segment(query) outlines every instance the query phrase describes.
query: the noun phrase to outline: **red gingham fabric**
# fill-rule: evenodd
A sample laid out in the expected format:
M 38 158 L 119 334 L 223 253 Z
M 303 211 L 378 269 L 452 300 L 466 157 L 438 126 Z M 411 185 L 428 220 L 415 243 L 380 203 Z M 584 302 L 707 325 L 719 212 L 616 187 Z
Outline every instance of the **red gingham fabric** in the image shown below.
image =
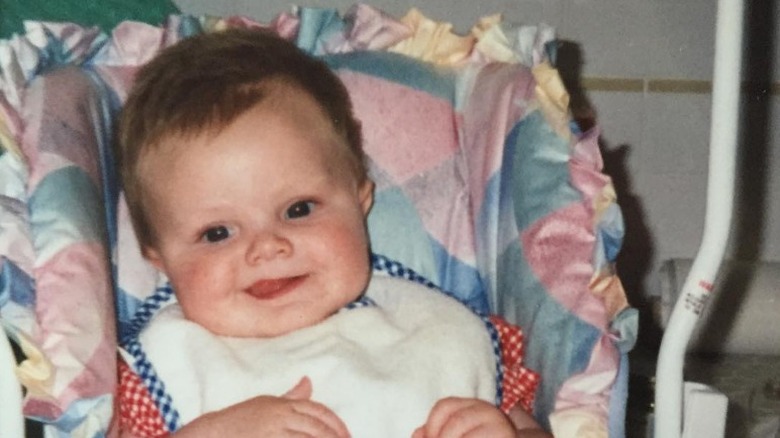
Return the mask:
M 118 370 L 119 378 L 119 386 L 118 393 L 119 403 L 120 429 L 126 431 L 139 438 L 155 438 L 168 436 L 169 434 L 164 425 L 162 418 L 147 389 L 141 380 L 120 357 Z
M 490 320 L 496 328 L 500 339 L 502 355 L 502 364 L 504 368 L 504 373 L 502 385 L 503 391 L 503 396 L 500 408 L 506 413 L 518 403 L 526 412 L 531 413 L 536 390 L 540 380 L 539 375 L 522 365 L 524 346 L 522 332 L 520 328 L 509 323 L 497 316 L 491 316 Z
M 531 413 L 536 389 L 540 379 L 538 374 L 522 366 L 523 350 L 523 335 L 520 329 L 496 316 L 491 316 L 490 320 L 496 328 L 500 338 L 504 376 L 502 384 L 503 390 L 503 397 L 500 408 L 506 413 L 519 403 L 524 410 Z M 121 359 L 119 365 L 119 408 L 121 428 L 140 438 L 156 438 L 168 436 L 160 414 L 142 381 Z

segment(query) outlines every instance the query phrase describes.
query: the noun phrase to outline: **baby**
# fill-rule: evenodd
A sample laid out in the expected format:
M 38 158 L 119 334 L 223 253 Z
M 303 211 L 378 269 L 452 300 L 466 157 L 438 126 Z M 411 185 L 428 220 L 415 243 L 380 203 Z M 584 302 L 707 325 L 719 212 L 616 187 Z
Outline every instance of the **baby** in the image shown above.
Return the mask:
M 133 343 L 134 349 L 120 365 L 120 423 L 124 436 L 194 436 L 417 437 L 549 437 L 510 395 L 524 390 L 505 370 L 534 374 L 495 355 L 490 333 L 519 331 L 496 318 L 482 320 L 454 300 L 415 283 L 371 273 L 366 218 L 373 201 L 373 184 L 366 172 L 359 124 L 354 118 L 346 89 L 329 68 L 268 31 L 231 30 L 189 38 L 166 50 L 141 70 L 123 111 L 116 154 L 133 225 L 145 258 L 168 277 L 177 301 L 162 308 Z

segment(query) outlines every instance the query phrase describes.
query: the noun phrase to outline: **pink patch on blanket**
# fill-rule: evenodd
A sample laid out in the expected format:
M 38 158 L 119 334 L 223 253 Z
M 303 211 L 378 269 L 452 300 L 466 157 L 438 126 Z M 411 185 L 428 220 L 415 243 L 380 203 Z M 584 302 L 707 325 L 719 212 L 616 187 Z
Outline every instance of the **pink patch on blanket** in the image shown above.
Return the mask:
M 590 360 L 585 370 L 569 378 L 563 385 L 556 396 L 555 413 L 551 417 L 551 423 L 556 416 L 556 413 L 586 408 L 596 410 L 594 418 L 606 418 L 608 414 L 609 399 L 618 371 L 620 355 L 609 335 L 604 335 L 594 346 Z
M 63 68 L 36 80 L 27 91 L 23 113 L 26 124 L 22 140 L 23 151 L 31 164 L 30 191 L 50 172 L 71 163 L 83 169 L 98 184 L 100 180 L 99 167 L 95 154 L 94 124 L 90 114 L 96 114 L 97 94 L 86 74 L 75 68 Z
M 107 47 L 101 51 L 101 63 L 111 65 L 129 65 L 140 66 L 148 63 L 164 47 L 172 45 L 181 38 L 176 32 L 167 32 L 168 29 L 154 26 L 144 23 L 132 21 L 125 21 L 118 24 L 112 31 L 112 37 Z
M 116 369 L 116 340 L 112 331 L 104 331 L 106 337 L 97 346 L 93 355 L 79 369 L 83 371 L 75 376 L 63 389 L 55 388 L 57 399 L 37 399 L 33 397 L 27 400 L 24 407 L 25 415 L 49 419 L 57 419 L 67 411 L 69 406 L 74 402 L 81 400 L 111 395 L 115 390 L 117 380 Z M 110 403 L 110 398 L 105 401 Z
M 469 210 L 470 206 L 466 184 L 466 178 L 462 175 L 463 167 L 458 161 L 461 157 L 455 156 L 433 169 L 412 178 L 400 187 L 414 205 L 420 218 L 427 232 L 451 255 L 472 266 L 476 265 L 474 230 Z
M 27 398 L 24 403 L 23 412 L 25 416 L 47 419 L 55 419 L 60 417 L 64 413 L 64 409 L 59 406 L 59 404 L 51 400 L 47 400 L 34 398 Z
M 354 109 L 363 126 L 364 148 L 367 154 L 399 185 L 413 176 L 433 168 L 445 160 L 449 159 L 457 150 L 457 134 L 453 109 L 449 102 L 420 91 L 376 77 L 358 73 L 345 71 L 339 74 L 348 89 L 353 100 Z
M 521 233 L 521 240 L 526 261 L 551 296 L 563 306 L 587 322 L 603 330 L 607 329 L 608 322 L 602 300 L 590 291 L 589 285 L 594 273 L 592 265 L 595 238 L 592 232 L 591 216 L 586 206 L 580 203 L 576 203 L 556 211 L 533 224 Z
M 35 271 L 37 291 L 36 313 L 40 331 L 33 336 L 57 370 L 51 383 L 51 390 L 55 398 L 68 398 L 62 394 L 77 390 L 79 397 L 88 394 L 110 394 L 113 390 L 116 372 L 112 364 L 115 360 L 115 353 L 110 345 L 116 337 L 112 290 L 109 278 L 108 255 L 100 243 L 80 243 L 70 245 L 52 257 Z M 83 376 L 88 366 L 90 375 Z M 71 398 L 78 395 L 73 392 Z
M 105 65 L 96 65 L 93 70 L 98 73 L 102 79 L 107 85 L 117 96 L 120 101 L 125 101 L 134 82 L 135 76 L 140 68 L 139 66 Z
M 105 336 L 100 343 L 96 345 L 93 355 L 84 363 L 83 372 L 75 377 L 70 384 L 61 401 L 68 404 L 76 399 L 96 397 L 103 395 L 110 394 L 115 390 L 117 379 L 116 346 L 116 339 L 113 329 L 103 331 Z
M 47 152 L 41 152 L 37 155 L 37 159 L 28 180 L 28 192 L 33 193 L 40 182 L 48 176 L 57 170 L 73 166 L 73 162 L 58 154 Z M 85 173 L 96 186 L 102 186 L 101 176 L 97 172 L 97 168 L 90 165 L 85 165 L 84 161 L 76 164 L 79 168 L 85 171 Z

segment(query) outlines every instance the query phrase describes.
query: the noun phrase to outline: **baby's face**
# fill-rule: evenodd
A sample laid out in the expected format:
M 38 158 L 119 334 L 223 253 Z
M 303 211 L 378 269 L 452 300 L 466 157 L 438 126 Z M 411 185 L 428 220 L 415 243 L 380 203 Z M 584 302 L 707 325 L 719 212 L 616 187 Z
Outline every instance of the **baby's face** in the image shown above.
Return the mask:
M 216 135 L 202 135 L 190 140 L 172 139 L 167 152 L 150 152 L 141 167 L 141 180 L 149 201 L 146 207 L 156 235 L 155 246 L 144 249 L 149 260 L 169 277 L 186 317 L 219 335 L 242 337 L 262 337 L 277 336 L 319 322 L 358 297 L 366 287 L 369 277 L 368 240 L 365 229 L 365 218 L 372 201 L 372 183 L 358 183 L 349 164 L 346 146 L 313 99 L 302 91 L 287 87 L 273 93 Z

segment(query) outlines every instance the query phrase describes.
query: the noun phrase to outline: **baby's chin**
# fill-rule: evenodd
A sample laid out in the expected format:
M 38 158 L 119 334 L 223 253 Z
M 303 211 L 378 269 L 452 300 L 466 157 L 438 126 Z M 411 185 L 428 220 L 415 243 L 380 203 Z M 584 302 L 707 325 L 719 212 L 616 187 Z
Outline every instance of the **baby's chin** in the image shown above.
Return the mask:
M 206 327 L 209 331 L 218 336 L 234 338 L 274 338 L 279 337 L 312 327 L 316 326 L 335 314 L 345 306 L 358 298 L 362 294 L 358 294 L 354 299 L 350 300 L 334 309 L 325 309 L 315 314 L 299 314 L 291 313 L 282 318 L 276 319 L 273 324 L 257 324 L 251 327 Z

